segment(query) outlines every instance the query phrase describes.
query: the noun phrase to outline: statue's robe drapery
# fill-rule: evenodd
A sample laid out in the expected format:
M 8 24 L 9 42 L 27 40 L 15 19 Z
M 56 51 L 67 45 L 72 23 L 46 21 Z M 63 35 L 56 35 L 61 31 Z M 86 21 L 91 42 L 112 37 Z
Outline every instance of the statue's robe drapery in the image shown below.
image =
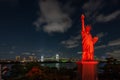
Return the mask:
M 94 57 L 93 53 L 94 55 L 94 44 L 92 36 L 89 32 L 88 34 L 85 30 L 83 31 L 81 31 L 82 39 L 82 53 L 83 51 L 82 56 L 82 60 L 93 60 L 93 55 Z

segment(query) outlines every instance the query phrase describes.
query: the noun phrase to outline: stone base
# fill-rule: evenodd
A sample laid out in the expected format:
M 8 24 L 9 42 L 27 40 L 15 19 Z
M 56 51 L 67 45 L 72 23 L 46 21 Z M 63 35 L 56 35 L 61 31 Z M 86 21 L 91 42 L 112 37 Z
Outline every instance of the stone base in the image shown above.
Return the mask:
M 80 80 L 98 80 L 97 75 L 97 66 L 98 62 L 96 61 L 79 61 L 77 62 L 78 68 L 78 72 L 80 76 Z

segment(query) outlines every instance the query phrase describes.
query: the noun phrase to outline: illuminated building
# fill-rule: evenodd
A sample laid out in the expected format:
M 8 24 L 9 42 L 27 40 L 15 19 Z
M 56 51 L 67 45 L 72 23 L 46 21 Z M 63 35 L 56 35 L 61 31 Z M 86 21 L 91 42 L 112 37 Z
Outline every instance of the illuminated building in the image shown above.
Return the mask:
M 34 61 L 34 57 L 33 56 L 29 56 L 29 60 L 32 61 Z
M 56 61 L 59 61 L 59 54 L 56 54 Z
M 20 56 L 16 56 L 16 61 L 20 61 Z
M 44 56 L 41 56 L 41 57 L 40 61 L 43 62 L 44 60 Z

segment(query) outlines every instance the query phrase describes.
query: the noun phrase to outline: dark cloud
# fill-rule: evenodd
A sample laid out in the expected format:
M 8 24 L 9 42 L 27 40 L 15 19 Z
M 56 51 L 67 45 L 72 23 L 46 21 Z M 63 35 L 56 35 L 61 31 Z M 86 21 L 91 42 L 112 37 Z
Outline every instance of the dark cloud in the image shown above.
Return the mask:
M 61 42 L 61 44 L 62 44 L 67 48 L 75 48 L 79 46 L 80 44 L 81 35 L 76 35 L 78 36 L 72 37 L 69 39 Z
M 86 17 L 88 21 L 93 20 L 96 16 L 97 15 L 98 15 L 100 10 L 105 6 L 105 2 L 102 0 L 96 1 L 98 0 L 91 0 L 85 3 L 84 4 L 82 7 L 82 8 L 84 11 Z
M 58 0 L 40 0 L 39 4 L 40 12 L 39 16 L 40 16 L 34 24 L 36 25 L 36 29 L 39 30 L 40 27 L 41 29 L 42 27 L 43 31 L 50 33 L 54 32 L 58 32 L 62 33 L 66 31 L 71 27 L 72 23 L 71 18 L 70 18 L 68 13 L 63 12 L 62 8 L 61 8 L 59 3 Z M 67 4 L 66 8 L 68 9 L 69 4 L 68 6 Z M 45 25 L 42 26 L 42 24 L 44 24 L 45 22 Z
M 96 17 L 97 22 L 108 22 L 113 20 L 119 17 L 120 15 L 120 10 L 119 10 L 117 11 L 116 11 L 105 16 L 104 14 L 100 14 L 100 15 Z
M 86 16 L 87 20 L 93 23 L 94 24 L 97 22 L 108 22 L 113 20 L 117 18 L 120 14 L 120 10 L 116 10 L 118 8 L 116 7 L 115 6 L 116 5 L 117 5 L 118 0 L 113 1 L 115 0 L 110 0 L 110 2 L 102 0 L 96 1 L 98 0 L 91 0 L 87 2 L 82 6 L 82 10 L 83 9 Z M 114 7 L 115 10 L 111 10 L 107 9 L 106 11 L 106 6 L 108 8 L 112 6 L 114 6 Z

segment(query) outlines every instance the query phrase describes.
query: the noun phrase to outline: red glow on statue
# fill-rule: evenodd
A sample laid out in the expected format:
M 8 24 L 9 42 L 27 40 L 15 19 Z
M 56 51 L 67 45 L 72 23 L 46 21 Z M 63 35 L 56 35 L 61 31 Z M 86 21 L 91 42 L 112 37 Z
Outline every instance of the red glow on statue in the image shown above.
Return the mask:
M 82 26 L 81 34 L 82 36 L 82 53 L 83 51 L 82 56 L 82 60 L 85 61 L 94 60 L 94 44 L 98 41 L 98 37 L 92 37 L 91 32 L 90 34 L 91 29 L 92 29 L 90 25 L 85 26 L 84 24 L 84 20 L 85 16 L 83 15 L 81 16 Z
M 80 75 L 80 80 L 98 80 L 97 73 L 97 67 L 98 61 L 95 61 L 94 58 L 94 44 L 98 41 L 98 37 L 92 37 L 91 33 L 90 32 L 92 28 L 91 29 L 91 25 L 89 25 L 85 26 L 84 23 L 84 17 L 85 19 L 84 15 L 81 16 L 82 24 L 82 28 L 81 32 L 82 38 L 82 60 L 77 62 L 78 67 L 78 71 Z

